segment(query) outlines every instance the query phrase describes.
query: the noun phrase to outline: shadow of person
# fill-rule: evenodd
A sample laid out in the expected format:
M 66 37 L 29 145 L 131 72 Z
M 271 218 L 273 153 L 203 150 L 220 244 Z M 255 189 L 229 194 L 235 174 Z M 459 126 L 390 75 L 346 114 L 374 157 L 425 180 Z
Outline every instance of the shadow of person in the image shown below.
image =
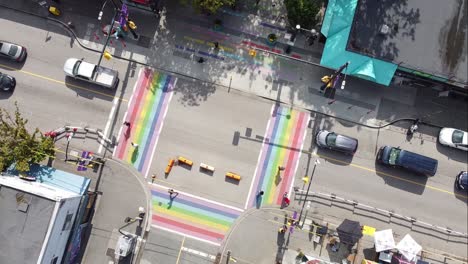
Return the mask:
M 132 163 L 136 161 L 138 157 L 139 149 L 138 147 L 135 147 L 133 151 L 131 159 Z
M 276 175 L 275 178 L 275 185 L 278 186 L 282 179 L 281 177 L 281 173 L 280 170 L 278 170 Z

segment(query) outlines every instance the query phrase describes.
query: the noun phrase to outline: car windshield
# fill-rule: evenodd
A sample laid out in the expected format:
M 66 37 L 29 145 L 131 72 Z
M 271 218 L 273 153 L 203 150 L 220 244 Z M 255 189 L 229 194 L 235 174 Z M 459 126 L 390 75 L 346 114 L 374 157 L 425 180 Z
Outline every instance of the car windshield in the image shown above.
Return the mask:
M 392 148 L 391 152 L 390 150 L 389 160 L 389 164 L 394 165 L 395 165 L 395 163 L 401 151 L 401 150 L 396 148 Z
M 82 61 L 77 61 L 73 67 L 73 71 L 72 71 L 74 75 L 78 75 L 78 70 L 80 65 Z
M 17 46 L 12 45 L 8 53 L 10 56 L 15 56 L 17 54 L 18 48 Z
M 463 142 L 463 140 L 464 132 L 459 130 L 454 130 L 453 134 L 452 135 L 452 142 L 456 144 L 459 144 Z
M 326 140 L 326 144 L 329 146 L 335 146 L 336 141 L 337 137 L 337 135 L 335 133 L 331 133 L 327 135 Z

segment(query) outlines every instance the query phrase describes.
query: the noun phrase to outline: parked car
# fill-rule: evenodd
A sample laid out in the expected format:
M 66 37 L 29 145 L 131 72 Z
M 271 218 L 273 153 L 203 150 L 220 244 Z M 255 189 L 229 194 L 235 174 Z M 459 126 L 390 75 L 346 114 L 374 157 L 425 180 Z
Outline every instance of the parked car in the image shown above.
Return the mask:
M 438 161 L 432 158 L 428 157 L 415 153 L 397 148 L 389 146 L 384 146 L 379 149 L 376 160 L 380 163 L 389 166 L 398 167 L 403 168 L 410 171 L 425 175 L 434 176 L 436 173 L 438 166 Z
M 5 57 L 11 60 L 13 60 L 17 62 L 22 62 L 26 59 L 27 53 L 27 51 L 25 47 L 15 44 L 9 42 L 3 41 L 0 40 L 0 57 Z
M 117 71 L 111 69 L 86 62 L 82 59 L 70 58 L 64 63 L 64 71 L 66 75 L 74 78 L 90 82 L 110 89 L 115 89 L 117 85 L 119 80 Z
M 16 81 L 14 77 L 0 72 L 0 92 L 12 92 L 16 85 Z
M 468 151 L 468 133 L 464 131 L 452 128 L 442 128 L 439 133 L 439 142 L 443 145 L 444 145 L 460 149 L 466 151 Z
M 319 147 L 326 148 L 353 155 L 356 151 L 358 146 L 358 141 L 357 139 L 325 130 L 320 130 L 316 136 L 316 143 Z
M 466 171 L 461 171 L 457 176 L 455 181 L 455 185 L 458 190 L 463 190 L 468 191 L 468 172 Z

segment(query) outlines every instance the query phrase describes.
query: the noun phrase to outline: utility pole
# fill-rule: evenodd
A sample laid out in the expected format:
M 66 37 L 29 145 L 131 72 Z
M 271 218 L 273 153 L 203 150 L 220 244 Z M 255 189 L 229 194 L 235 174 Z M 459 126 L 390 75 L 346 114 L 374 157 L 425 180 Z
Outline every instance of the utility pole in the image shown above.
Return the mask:
M 314 163 L 313 172 L 312 170 L 311 180 L 310 178 L 309 182 L 305 198 L 300 212 L 298 220 L 298 224 L 300 224 L 301 219 L 303 211 L 305 205 L 307 200 L 313 177 L 315 172 L 316 166 L 320 164 L 319 160 L 317 159 Z

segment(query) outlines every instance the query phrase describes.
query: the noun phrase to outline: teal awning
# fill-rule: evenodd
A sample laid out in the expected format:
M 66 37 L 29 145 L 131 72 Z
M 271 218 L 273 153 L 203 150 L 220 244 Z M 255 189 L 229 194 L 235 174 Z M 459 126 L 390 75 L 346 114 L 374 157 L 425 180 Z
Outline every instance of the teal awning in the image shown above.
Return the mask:
M 388 86 L 390 83 L 398 66 L 395 64 L 372 58 L 367 56 L 345 50 L 351 29 L 354 15 L 358 0 L 329 0 L 322 27 L 320 32 L 327 38 L 323 52 L 320 64 L 327 67 L 337 69 L 348 61 L 350 62 L 346 73 L 355 76 Z

